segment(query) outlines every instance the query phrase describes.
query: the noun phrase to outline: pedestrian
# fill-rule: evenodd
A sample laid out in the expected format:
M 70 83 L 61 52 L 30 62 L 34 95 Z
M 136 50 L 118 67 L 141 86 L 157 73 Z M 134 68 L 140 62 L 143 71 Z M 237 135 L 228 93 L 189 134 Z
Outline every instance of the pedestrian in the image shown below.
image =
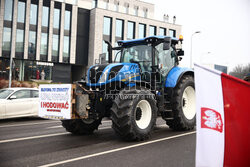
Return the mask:
M 42 70 L 41 75 L 41 80 L 45 80 L 45 74 L 44 70 Z
M 36 72 L 36 79 L 39 80 L 40 78 L 40 71 L 38 69 Z
M 15 75 L 15 80 L 19 80 L 19 70 L 20 69 L 16 68 Z

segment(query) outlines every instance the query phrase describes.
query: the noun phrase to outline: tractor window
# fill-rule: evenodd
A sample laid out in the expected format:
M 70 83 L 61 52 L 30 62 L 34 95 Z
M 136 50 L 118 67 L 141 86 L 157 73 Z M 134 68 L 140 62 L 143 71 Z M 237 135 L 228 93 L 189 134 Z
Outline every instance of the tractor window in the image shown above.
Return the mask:
M 163 43 L 161 43 L 155 47 L 156 53 L 155 52 L 156 57 L 158 57 L 159 62 L 158 62 L 160 69 L 161 74 L 163 78 L 165 78 L 170 70 L 175 66 L 176 54 L 173 48 L 171 46 L 169 50 L 163 50 Z
M 121 62 L 132 63 L 138 63 L 140 65 L 142 72 L 151 72 L 152 70 L 151 65 L 152 67 L 152 47 L 147 45 L 136 45 L 138 46 L 134 46 L 126 48 L 123 49 L 122 54 Z

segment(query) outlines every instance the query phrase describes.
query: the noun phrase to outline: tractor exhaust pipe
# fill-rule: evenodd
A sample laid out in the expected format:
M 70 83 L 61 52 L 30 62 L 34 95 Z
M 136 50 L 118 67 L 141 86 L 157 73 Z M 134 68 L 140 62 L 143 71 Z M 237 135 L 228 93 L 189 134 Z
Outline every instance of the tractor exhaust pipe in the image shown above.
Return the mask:
M 108 63 L 112 63 L 112 46 L 109 41 L 104 40 L 104 41 L 108 46 Z

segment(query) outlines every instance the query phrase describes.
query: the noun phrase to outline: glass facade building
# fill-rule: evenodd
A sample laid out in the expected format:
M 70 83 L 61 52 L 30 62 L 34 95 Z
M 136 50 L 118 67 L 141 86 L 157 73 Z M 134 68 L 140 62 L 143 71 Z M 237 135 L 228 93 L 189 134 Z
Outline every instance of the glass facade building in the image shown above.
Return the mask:
M 14 5 L 14 0 L 0 0 L 2 5 L 4 3 L 3 14 L 4 21 L 3 19 L 2 29 L 3 33 L 1 38 L 0 57 L 0 62 L 1 66 L 0 71 L 0 79 L 4 78 L 8 79 L 9 58 L 12 50 L 14 53 L 14 60 L 13 79 L 21 80 L 26 80 L 35 79 L 35 72 L 43 70 L 46 72 L 45 79 L 52 80 L 52 69 L 55 64 L 51 63 L 54 62 L 59 63 L 59 50 L 62 49 L 62 63 L 69 63 L 70 61 L 71 28 L 72 20 L 71 21 L 72 13 L 72 4 L 65 4 L 64 21 L 64 26 L 61 27 L 61 14 L 62 3 L 60 2 L 45 0 L 41 3 L 37 0 L 30 0 L 28 4 L 26 0 L 18 0 L 16 5 Z M 53 5 L 53 25 L 50 24 L 51 12 L 51 5 Z M 64 29 L 62 40 L 60 40 L 60 29 Z M 48 60 L 49 49 L 51 54 L 51 61 Z M 59 48 L 61 41 L 63 43 L 61 48 Z M 52 30 L 52 34 L 50 34 L 50 29 Z M 15 45 L 13 45 L 13 40 L 15 41 Z M 16 17 L 16 21 L 12 19 Z M 51 62 L 48 66 L 47 62 Z M 41 17 L 39 19 L 39 12 Z M 13 30 L 14 23 L 15 25 Z

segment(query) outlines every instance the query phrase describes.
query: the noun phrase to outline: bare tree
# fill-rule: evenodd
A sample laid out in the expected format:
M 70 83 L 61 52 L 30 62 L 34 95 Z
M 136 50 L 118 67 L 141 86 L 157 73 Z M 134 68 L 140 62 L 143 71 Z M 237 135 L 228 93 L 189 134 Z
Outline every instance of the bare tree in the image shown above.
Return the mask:
M 243 79 L 244 77 L 245 76 L 250 73 L 250 63 L 245 66 L 239 65 L 238 65 L 235 67 L 234 67 L 233 71 L 229 73 L 229 74 L 238 78 Z

